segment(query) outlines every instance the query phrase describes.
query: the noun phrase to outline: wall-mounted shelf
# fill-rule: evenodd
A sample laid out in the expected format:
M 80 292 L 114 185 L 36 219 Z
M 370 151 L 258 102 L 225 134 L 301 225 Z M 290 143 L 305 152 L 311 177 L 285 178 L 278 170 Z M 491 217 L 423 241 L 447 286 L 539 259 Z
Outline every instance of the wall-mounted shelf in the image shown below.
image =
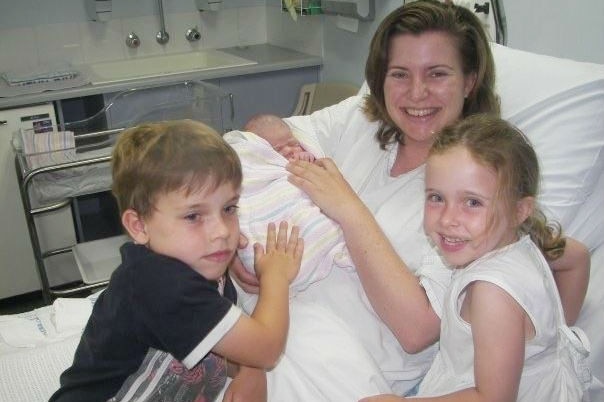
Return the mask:
M 370 21 L 374 19 L 375 15 L 375 0 L 338 1 L 330 0 L 298 0 L 294 1 L 296 14 L 303 16 L 308 15 L 317 15 L 321 14 L 336 15 L 353 18 L 363 21 Z M 282 0 L 282 7 L 283 11 L 288 11 L 284 0 Z

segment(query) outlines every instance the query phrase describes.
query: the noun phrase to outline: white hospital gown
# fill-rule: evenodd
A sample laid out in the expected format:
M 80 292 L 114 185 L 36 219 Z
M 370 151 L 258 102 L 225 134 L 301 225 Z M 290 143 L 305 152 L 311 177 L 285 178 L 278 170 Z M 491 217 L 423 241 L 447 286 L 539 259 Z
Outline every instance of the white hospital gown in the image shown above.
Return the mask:
M 474 386 L 474 349 L 471 326 L 460 317 L 461 301 L 465 288 L 474 281 L 487 281 L 500 287 L 516 300 L 529 316 L 535 328 L 536 335 L 525 343 L 525 358 L 517 401 L 522 402 L 580 402 L 583 394 L 582 386 L 569 359 L 565 358 L 564 342 L 558 343 L 565 336 L 562 307 L 551 271 L 540 251 L 529 237 L 525 236 L 521 240 L 506 247 L 483 256 L 464 269 L 455 270 L 450 288 L 447 293 L 441 324 L 440 348 L 433 365 L 421 384 L 418 396 L 438 396 Z

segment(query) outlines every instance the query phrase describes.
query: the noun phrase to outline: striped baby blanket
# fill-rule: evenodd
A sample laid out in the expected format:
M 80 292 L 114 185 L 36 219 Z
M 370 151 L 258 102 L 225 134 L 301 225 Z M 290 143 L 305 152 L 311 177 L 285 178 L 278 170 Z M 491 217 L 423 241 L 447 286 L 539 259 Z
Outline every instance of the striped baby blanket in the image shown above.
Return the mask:
M 270 146 L 269 142 L 250 132 L 232 131 L 224 135 L 225 140 L 235 149 L 241 160 L 243 172 L 243 180 L 242 193 L 239 205 L 239 215 L 241 232 L 249 240 L 247 248 L 238 251 L 243 264 L 249 272 L 253 272 L 253 243 L 258 242 L 265 245 L 267 226 L 270 222 L 278 223 L 284 220 L 290 224 L 298 226 L 305 245 L 304 254 L 299 274 L 290 286 L 291 295 L 303 290 L 313 283 L 326 277 L 334 265 L 341 268 L 353 270 L 354 268 L 346 247 L 341 230 L 337 224 L 322 213 L 306 194 L 287 181 L 288 172 L 284 169 L 288 161 Z M 310 139 L 301 138 L 300 133 L 294 133 L 305 149 L 311 152 L 319 158 L 324 156 L 319 147 L 317 142 Z

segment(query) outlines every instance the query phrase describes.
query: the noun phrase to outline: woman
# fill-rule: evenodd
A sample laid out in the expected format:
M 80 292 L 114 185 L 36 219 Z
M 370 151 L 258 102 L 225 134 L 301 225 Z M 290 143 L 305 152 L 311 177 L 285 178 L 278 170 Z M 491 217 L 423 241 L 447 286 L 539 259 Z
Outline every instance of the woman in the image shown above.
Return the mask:
M 434 347 L 425 349 L 438 339 L 441 301 L 451 274 L 431 248 L 422 230 L 424 163 L 436 132 L 459 119 L 480 112 L 499 114 L 499 107 L 494 90 L 494 64 L 488 42 L 479 20 L 467 9 L 432 1 L 410 2 L 392 12 L 380 25 L 372 41 L 366 68 L 366 79 L 371 93 L 365 98 L 357 96 L 308 116 L 292 117 L 287 122 L 296 129 L 316 136 L 331 160 L 320 160 L 318 166 L 298 161 L 290 164 L 291 181 L 305 191 L 325 213 L 341 225 L 347 245 L 357 269 L 356 274 L 334 269 L 328 277 L 298 295 L 298 299 L 319 304 L 344 321 L 375 361 L 394 393 L 404 395 L 414 387 L 426 372 L 433 358 Z M 574 241 L 559 263 L 564 268 L 567 261 L 588 252 Z M 581 279 L 567 284 L 579 283 L 572 315 L 578 313 L 588 281 Z M 253 282 L 237 269 L 232 273 L 248 291 Z M 294 318 L 288 342 L 296 335 Z M 424 278 L 421 284 L 416 276 L 420 267 Z M 271 392 L 271 373 L 269 377 L 269 399 Z

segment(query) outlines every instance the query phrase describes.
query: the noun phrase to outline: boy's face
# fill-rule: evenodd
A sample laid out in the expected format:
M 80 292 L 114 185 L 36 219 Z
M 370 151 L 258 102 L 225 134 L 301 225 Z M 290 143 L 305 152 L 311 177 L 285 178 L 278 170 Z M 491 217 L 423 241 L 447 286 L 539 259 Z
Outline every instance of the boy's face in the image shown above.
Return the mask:
M 214 190 L 205 186 L 193 193 L 187 194 L 185 189 L 161 194 L 156 197 L 155 208 L 149 217 L 143 218 L 148 247 L 155 252 L 175 258 L 185 263 L 208 280 L 216 280 L 224 274 L 237 249 L 239 238 L 239 222 L 237 212 L 240 190 L 229 183 L 223 183 Z

